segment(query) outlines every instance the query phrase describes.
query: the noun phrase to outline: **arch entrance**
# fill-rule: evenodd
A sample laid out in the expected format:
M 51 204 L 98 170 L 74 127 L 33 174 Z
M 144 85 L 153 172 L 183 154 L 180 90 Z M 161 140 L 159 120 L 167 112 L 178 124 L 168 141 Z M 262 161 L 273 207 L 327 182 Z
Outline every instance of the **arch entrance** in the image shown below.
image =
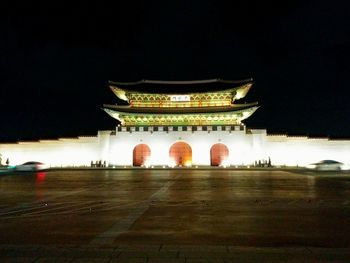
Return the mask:
M 229 151 L 226 145 L 225 145 L 221 143 L 216 143 L 218 144 L 215 144 L 211 147 L 210 152 L 211 166 L 219 166 L 224 165 L 229 156 Z
M 151 151 L 149 146 L 145 144 L 139 144 L 135 146 L 133 150 L 133 166 L 147 166 L 147 163 L 151 155 Z
M 174 166 L 191 166 L 192 164 L 192 150 L 189 144 L 188 144 L 184 142 L 175 142 L 170 148 L 169 153 L 169 157 L 171 161 Z

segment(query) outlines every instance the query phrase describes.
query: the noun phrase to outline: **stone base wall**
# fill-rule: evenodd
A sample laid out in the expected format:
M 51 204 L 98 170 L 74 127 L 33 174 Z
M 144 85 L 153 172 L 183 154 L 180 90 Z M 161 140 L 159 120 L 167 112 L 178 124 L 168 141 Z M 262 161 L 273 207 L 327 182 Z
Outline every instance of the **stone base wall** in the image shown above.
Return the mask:
M 215 127 L 209 126 L 161 127 L 117 127 L 115 131 L 99 131 L 96 137 L 61 138 L 56 140 L 44 140 L 33 142 L 4 143 L 0 145 L 0 151 L 3 166 L 8 158 L 12 166 L 29 161 L 40 161 L 53 167 L 78 166 L 91 166 L 91 162 L 105 164 L 111 166 L 133 166 L 133 152 L 135 147 L 140 144 L 146 144 L 149 148 L 151 153 L 147 165 L 152 166 L 172 166 L 172 161 L 169 154 L 171 146 L 178 142 L 184 142 L 190 146 L 192 153 L 191 165 L 211 165 L 211 147 L 216 144 L 224 144 L 228 150 L 228 155 L 224 165 L 234 166 L 241 165 L 253 165 L 257 162 L 271 160 L 272 165 L 305 166 L 325 159 L 336 160 L 350 166 L 350 140 L 330 140 L 326 138 L 312 139 L 305 137 L 290 137 L 283 135 L 268 135 L 265 129 L 247 129 L 243 126 L 219 126 Z

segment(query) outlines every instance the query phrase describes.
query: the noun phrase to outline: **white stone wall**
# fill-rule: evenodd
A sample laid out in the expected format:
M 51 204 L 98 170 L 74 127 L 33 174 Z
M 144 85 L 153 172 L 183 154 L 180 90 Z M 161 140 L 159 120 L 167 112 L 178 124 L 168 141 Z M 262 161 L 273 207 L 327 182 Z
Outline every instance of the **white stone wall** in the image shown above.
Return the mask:
M 90 166 L 91 160 L 100 160 L 100 149 L 101 149 L 98 138 L 97 136 L 95 137 L 62 138 L 55 140 L 45 140 L 30 142 L 23 142 L 4 144 L 0 144 L 0 152 L 2 155 L 2 164 L 5 164 L 7 157 L 9 160 L 11 165 L 17 165 L 29 161 L 39 161 L 51 166 L 51 167 L 70 166 Z
M 296 137 L 289 137 L 285 135 L 270 135 L 265 138 L 265 155 L 271 157 L 272 163 L 278 165 L 303 166 L 323 160 L 335 160 L 343 163 L 350 167 L 350 140 L 330 140 L 327 138 L 320 138 Z
M 126 130 L 117 132 L 110 139 L 110 144 L 109 163 L 112 165 L 132 165 L 133 157 L 133 150 L 139 143 L 147 144 L 151 150 L 151 158 L 148 165 L 170 165 L 169 152 L 170 148 L 174 143 L 182 141 L 188 143 L 192 150 L 192 165 L 210 165 L 210 150 L 213 145 L 217 143 L 224 143 L 229 149 L 229 162 L 233 165 L 252 165 L 257 155 L 254 148 L 255 144 L 260 144 L 261 134 L 246 134 L 244 130 L 240 130 L 238 125 L 237 130 L 233 130 L 228 126 L 229 129 L 223 128 L 217 131 L 209 130 L 205 131 L 201 130 L 193 131 L 189 130 L 185 131 L 166 131 L 162 130 L 156 131 L 126 131 Z
M 303 137 L 291 137 L 284 135 L 267 135 L 266 130 L 262 129 L 238 130 L 226 130 L 224 126 L 221 131 L 152 131 L 143 132 L 131 131 L 125 131 L 117 132 L 115 136 L 111 136 L 110 143 L 109 162 L 113 165 L 132 165 L 133 150 L 135 146 L 141 143 L 147 144 L 150 148 L 152 157 L 150 161 L 150 165 L 170 165 L 169 154 L 170 147 L 176 142 L 181 141 L 188 143 L 192 149 L 192 161 L 193 165 L 210 165 L 210 148 L 217 143 L 223 143 L 229 148 L 229 159 L 228 163 L 233 166 L 238 165 L 252 165 L 255 161 L 271 159 L 273 165 L 300 166 L 306 166 L 313 163 L 328 159 L 343 162 L 346 166 L 350 168 L 350 140 L 339 140 L 319 139 Z
M 190 130 L 186 131 L 165 131 L 162 127 L 158 127 L 159 131 L 152 131 L 151 126 L 148 131 L 136 131 L 134 126 L 129 132 L 125 128 L 121 131 L 99 131 L 97 136 L 90 137 L 64 138 L 56 140 L 43 140 L 35 142 L 4 143 L 0 145 L 0 154 L 2 154 L 2 165 L 8 157 L 11 165 L 15 165 L 30 161 L 40 161 L 53 167 L 68 166 L 90 166 L 91 161 L 106 161 L 107 165 L 118 166 L 131 166 L 133 161 L 133 150 L 136 145 L 143 143 L 148 145 L 151 150 L 151 158 L 148 165 L 170 165 L 169 150 L 174 143 L 181 141 L 188 143 L 192 150 L 192 165 L 210 165 L 210 148 L 217 143 L 225 144 L 229 150 L 229 156 L 228 165 L 252 165 L 255 161 L 271 159 L 273 165 L 303 166 L 327 159 L 335 160 L 343 163 L 350 168 L 350 140 L 310 139 L 306 137 L 289 137 L 285 135 L 267 135 L 266 130 L 258 129 L 243 130 L 238 126 L 223 126 L 214 131 L 209 126 L 207 131 L 201 130 L 194 131 Z

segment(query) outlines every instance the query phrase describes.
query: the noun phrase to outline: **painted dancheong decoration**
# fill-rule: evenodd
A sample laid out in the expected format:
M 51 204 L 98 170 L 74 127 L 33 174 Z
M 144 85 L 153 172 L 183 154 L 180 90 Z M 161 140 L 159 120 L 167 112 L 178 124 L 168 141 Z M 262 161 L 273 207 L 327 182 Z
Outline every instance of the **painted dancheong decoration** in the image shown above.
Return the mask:
M 104 110 L 114 118 L 121 122 L 121 125 L 126 126 L 159 125 L 233 125 L 239 124 L 254 113 L 258 107 L 257 103 L 239 104 L 234 101 L 245 97 L 252 85 L 251 80 L 239 81 L 234 81 L 215 79 L 210 80 L 192 81 L 165 81 L 143 80 L 139 82 L 110 82 L 110 88 L 118 98 L 128 103 L 128 106 L 114 105 L 104 105 Z M 174 93 L 160 93 L 161 87 L 168 86 L 190 86 L 197 89 L 202 85 L 220 85 L 235 86 L 222 90 L 206 90 L 202 92 Z M 144 86 L 151 86 L 156 92 L 142 92 L 134 90 Z

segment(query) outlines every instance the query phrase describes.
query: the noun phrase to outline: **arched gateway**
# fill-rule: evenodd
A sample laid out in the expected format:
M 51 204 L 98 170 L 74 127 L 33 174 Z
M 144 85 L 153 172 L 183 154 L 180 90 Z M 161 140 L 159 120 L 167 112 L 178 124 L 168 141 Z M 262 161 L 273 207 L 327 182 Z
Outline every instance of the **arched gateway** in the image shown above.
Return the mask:
M 144 144 L 140 144 L 136 145 L 133 151 L 133 166 L 146 166 L 149 159 L 151 155 L 151 151 L 148 145 Z
M 170 148 L 169 153 L 169 157 L 171 161 L 174 166 L 191 166 L 192 164 L 192 150 L 189 144 L 188 144 L 184 142 L 178 142 L 173 144 Z
M 221 143 L 217 143 L 212 146 L 210 150 L 210 154 L 211 166 L 219 166 L 224 165 L 224 162 L 228 159 L 229 153 L 227 146 Z

